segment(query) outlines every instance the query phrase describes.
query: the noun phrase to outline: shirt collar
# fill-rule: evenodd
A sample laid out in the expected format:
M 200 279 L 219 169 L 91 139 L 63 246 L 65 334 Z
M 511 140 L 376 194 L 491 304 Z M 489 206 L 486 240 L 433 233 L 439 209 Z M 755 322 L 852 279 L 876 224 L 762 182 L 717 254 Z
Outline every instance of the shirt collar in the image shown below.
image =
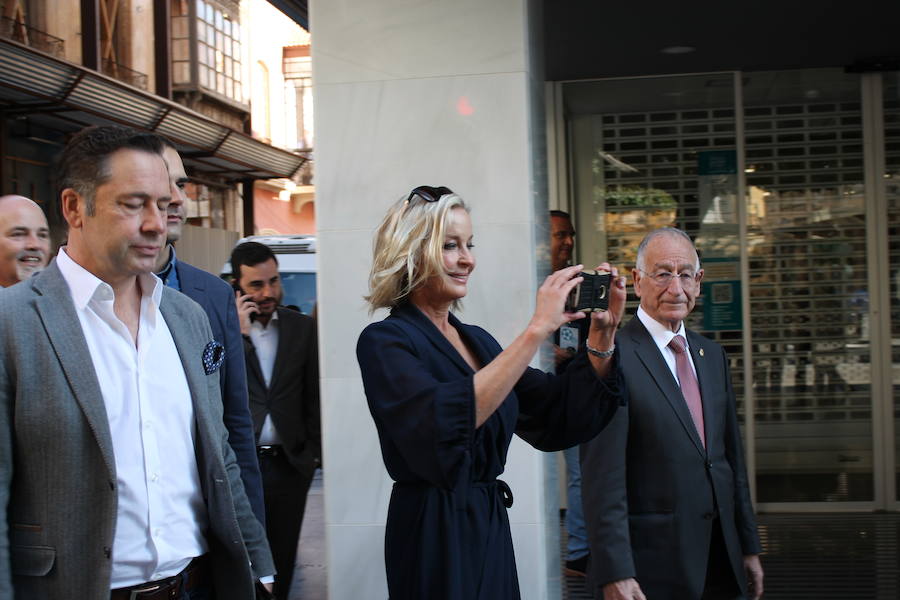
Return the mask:
M 269 329 L 276 325 L 279 318 L 277 307 L 276 309 L 265 326 L 259 321 L 255 320 L 251 322 L 251 328 L 264 331 Z
M 70 290 L 75 307 L 80 310 L 84 309 L 92 299 L 114 301 L 114 292 L 111 286 L 88 271 L 68 256 L 66 247 L 61 247 L 56 260 L 58 267 Z M 160 304 L 162 293 L 162 283 L 159 278 L 151 273 L 145 273 L 138 276 L 142 297 L 149 297 L 154 306 L 158 309 Z
M 156 273 L 157 276 L 165 282 L 170 274 L 174 268 L 176 263 L 176 253 L 174 245 L 170 243 L 167 247 L 170 253 L 169 259 L 163 269 Z
M 680 324 L 678 332 L 673 332 L 665 326 L 650 316 L 643 308 L 639 306 L 637 316 L 648 331 L 656 344 L 661 348 L 667 347 L 670 342 L 676 335 L 680 335 L 687 341 L 684 324 L 683 320 Z

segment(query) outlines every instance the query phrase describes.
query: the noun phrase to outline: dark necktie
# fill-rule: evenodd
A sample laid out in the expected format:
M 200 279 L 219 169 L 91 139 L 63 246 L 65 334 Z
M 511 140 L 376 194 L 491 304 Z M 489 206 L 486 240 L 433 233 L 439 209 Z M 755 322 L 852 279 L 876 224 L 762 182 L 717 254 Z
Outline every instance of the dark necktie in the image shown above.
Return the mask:
M 677 335 L 669 342 L 669 347 L 674 351 L 676 360 L 676 370 L 682 393 L 692 417 L 694 424 L 704 448 L 705 446 L 704 422 L 701 397 L 697 380 L 692 368 L 687 354 L 686 341 L 682 336 Z

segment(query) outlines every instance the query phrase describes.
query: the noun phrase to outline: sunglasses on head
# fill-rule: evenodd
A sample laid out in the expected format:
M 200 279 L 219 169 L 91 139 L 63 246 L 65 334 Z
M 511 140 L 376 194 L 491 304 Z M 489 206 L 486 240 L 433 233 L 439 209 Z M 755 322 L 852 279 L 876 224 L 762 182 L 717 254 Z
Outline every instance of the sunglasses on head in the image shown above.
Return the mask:
M 452 190 L 444 186 L 433 187 L 431 186 L 418 186 L 411 191 L 405 203 L 409 204 L 412 199 L 417 196 L 428 202 L 438 202 L 442 196 L 449 194 L 453 194 Z

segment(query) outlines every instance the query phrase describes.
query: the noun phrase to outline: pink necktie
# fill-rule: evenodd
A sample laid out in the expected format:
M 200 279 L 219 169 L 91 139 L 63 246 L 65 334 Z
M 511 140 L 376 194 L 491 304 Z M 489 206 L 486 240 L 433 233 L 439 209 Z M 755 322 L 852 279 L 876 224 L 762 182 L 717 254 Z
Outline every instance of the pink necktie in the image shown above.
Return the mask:
M 676 360 L 676 370 L 682 393 L 701 441 L 705 447 L 704 423 L 701 397 L 697 380 L 689 361 L 686 351 L 686 341 L 682 336 L 677 335 L 669 342 L 669 347 L 674 351 Z

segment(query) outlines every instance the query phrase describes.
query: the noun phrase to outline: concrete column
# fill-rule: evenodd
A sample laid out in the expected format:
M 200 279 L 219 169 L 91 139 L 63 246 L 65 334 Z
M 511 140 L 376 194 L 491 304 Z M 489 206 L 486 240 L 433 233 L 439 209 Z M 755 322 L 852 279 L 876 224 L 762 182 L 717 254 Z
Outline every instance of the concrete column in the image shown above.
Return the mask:
M 377 436 L 364 396 L 354 349 L 359 333 L 370 320 L 384 318 L 383 311 L 369 317 L 363 302 L 371 261 L 372 235 L 389 205 L 417 185 L 447 185 L 471 203 L 477 262 L 460 319 L 486 328 L 505 346 L 525 327 L 533 311 L 535 291 L 549 268 L 545 139 L 540 30 L 541 2 L 525 0 L 378 0 L 313 0 L 310 4 L 315 97 L 317 218 L 319 259 L 319 308 L 329 589 L 331 600 L 386 597 L 383 555 L 384 524 L 391 486 L 382 462 Z M 537 452 L 515 438 L 504 477 L 516 495 L 510 518 L 523 597 L 531 600 L 560 597 L 557 490 L 555 456 Z

